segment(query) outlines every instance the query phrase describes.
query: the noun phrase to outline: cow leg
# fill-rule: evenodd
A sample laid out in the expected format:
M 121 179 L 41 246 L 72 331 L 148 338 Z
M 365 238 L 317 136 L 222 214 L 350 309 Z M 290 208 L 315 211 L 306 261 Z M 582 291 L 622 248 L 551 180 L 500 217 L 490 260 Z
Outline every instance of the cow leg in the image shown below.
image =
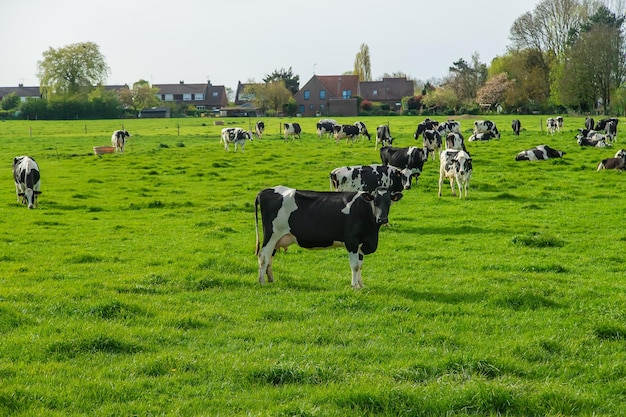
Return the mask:
M 363 262 L 363 254 L 356 252 L 349 252 L 349 257 L 352 275 L 352 288 L 356 289 L 360 289 L 364 287 L 361 275 L 362 268 Z
M 450 178 L 450 185 L 452 192 L 452 196 L 456 196 L 456 194 L 454 186 L 454 179 L 452 178 Z
M 271 283 L 274 281 L 272 266 L 273 261 L 276 250 L 274 247 L 277 242 L 268 242 L 259 252 L 258 258 L 259 268 L 259 272 L 258 279 L 260 284 L 265 284 L 265 275 L 267 275 L 267 281 Z

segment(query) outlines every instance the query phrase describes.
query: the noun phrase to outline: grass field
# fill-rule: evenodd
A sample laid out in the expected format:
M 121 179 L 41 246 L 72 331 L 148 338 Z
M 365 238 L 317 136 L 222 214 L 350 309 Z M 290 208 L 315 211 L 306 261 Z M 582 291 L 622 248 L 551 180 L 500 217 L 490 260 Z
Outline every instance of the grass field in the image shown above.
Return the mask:
M 317 138 L 314 119 L 297 119 L 305 132 L 300 140 L 284 142 L 278 128 L 287 119 L 266 119 L 266 136 L 246 144 L 244 153 L 225 152 L 212 119 L 0 122 L 0 317 L 0 416 L 491 416 L 622 416 L 626 407 L 626 247 L 624 174 L 613 171 L 596 172 L 597 163 L 626 145 L 623 138 L 611 149 L 580 149 L 574 137 L 584 118 L 565 117 L 565 130 L 551 138 L 541 126 L 546 116 L 520 117 L 524 129 L 518 139 L 510 130 L 511 116 L 493 116 L 503 135 L 499 140 L 467 143 L 474 164 L 469 199 L 452 198 L 448 184 L 438 199 L 438 163 L 428 162 L 419 181 L 390 211 L 390 227 L 381 229 L 379 251 L 364 258 L 364 290 L 352 291 L 346 250 L 308 251 L 294 246 L 275 257 L 275 283 L 259 286 L 254 248 L 254 197 L 262 188 L 277 185 L 328 191 L 328 173 L 336 166 L 379 163 L 373 142 L 342 143 Z M 37 210 L 17 204 L 11 172 L 12 157 L 25 154 L 35 157 L 42 172 L 42 192 Z M 396 146 L 414 146 L 413 132 L 423 117 L 362 118 L 372 133 L 377 125 L 389 122 Z M 564 159 L 530 163 L 513 161 L 517 152 L 544 143 L 566 152 Z M 132 133 L 124 155 L 93 156 L 92 146 L 110 144 L 110 134 L 123 125 Z M 248 127 L 255 120 L 225 119 L 228 126 Z M 473 118 L 458 118 L 467 139 Z M 353 123 L 357 119 L 337 118 L 338 122 Z

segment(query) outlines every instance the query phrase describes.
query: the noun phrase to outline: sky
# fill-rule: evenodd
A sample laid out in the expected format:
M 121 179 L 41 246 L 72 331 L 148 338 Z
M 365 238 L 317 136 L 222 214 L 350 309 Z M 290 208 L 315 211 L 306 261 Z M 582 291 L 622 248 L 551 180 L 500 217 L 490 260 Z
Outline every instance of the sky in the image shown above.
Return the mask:
M 478 53 L 481 62 L 489 64 L 494 57 L 504 54 L 510 44 L 509 33 L 514 20 L 526 12 L 532 12 L 540 0 L 396 0 L 389 4 L 382 0 L 320 0 L 303 2 L 290 0 L 259 1 L 254 0 L 31 0 L 1 1 L 0 18 L 3 40 L 0 44 L 0 86 L 38 86 L 37 65 L 49 48 L 58 49 L 74 43 L 91 42 L 97 44 L 110 69 L 106 85 L 130 85 L 141 79 L 157 84 L 176 83 L 210 83 L 236 90 L 238 82 L 262 81 L 265 76 L 277 70 L 292 68 L 293 74 L 299 76 L 301 88 L 313 75 L 337 75 L 353 69 L 355 57 L 363 43 L 369 47 L 372 79 L 379 79 L 384 74 L 399 72 L 422 81 L 439 79 L 447 75 L 453 62 L 461 58 L 471 63 L 473 53 Z

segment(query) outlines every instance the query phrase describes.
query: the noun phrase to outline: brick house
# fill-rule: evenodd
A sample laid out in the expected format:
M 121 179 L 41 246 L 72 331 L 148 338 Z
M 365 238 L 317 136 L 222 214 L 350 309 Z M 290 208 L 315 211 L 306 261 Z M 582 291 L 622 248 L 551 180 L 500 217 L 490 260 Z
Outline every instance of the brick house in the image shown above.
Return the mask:
M 297 113 L 305 117 L 314 116 L 358 116 L 358 102 L 356 96 L 360 95 L 358 75 L 321 76 L 319 75 L 314 75 L 294 96 L 297 107 Z
M 399 110 L 401 105 L 401 101 L 403 97 L 414 96 L 414 85 L 412 81 L 406 79 L 406 77 L 401 77 L 397 78 L 383 78 L 382 81 L 360 81 L 360 95 L 363 100 L 388 104 L 392 110 Z
M 176 84 L 154 84 L 151 86 L 160 89 L 157 95 L 164 103 L 173 102 L 180 104 L 189 104 L 193 105 L 199 110 L 218 110 L 229 105 L 225 86 L 213 86 L 210 81 L 205 84 L 185 84 L 183 80 Z
M 6 96 L 14 92 L 18 98 L 19 97 L 21 102 L 25 102 L 29 98 L 36 98 L 38 99 L 42 97 L 39 86 L 25 86 L 21 83 L 16 87 L 0 87 L 0 101 Z

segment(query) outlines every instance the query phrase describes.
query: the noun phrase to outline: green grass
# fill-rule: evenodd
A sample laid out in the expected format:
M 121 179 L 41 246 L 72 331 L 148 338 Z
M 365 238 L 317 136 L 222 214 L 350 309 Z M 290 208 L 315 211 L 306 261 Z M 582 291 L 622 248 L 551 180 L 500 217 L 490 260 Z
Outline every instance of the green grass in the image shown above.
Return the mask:
M 364 258 L 363 291 L 350 289 L 350 268 L 345 250 L 309 251 L 293 246 L 275 256 L 275 283 L 261 287 L 257 281 L 257 262 L 254 253 L 254 197 L 262 188 L 277 185 L 320 190 L 329 190 L 328 172 L 338 166 L 380 162 L 372 142 L 347 143 L 316 139 L 314 119 L 298 119 L 305 133 L 300 141 L 284 142 L 278 128 L 287 119 L 266 119 L 266 135 L 245 145 L 245 154 L 224 151 L 213 119 L 0 122 L 0 161 L 4 161 L 0 201 L 0 415 L 23 416 L 171 415 L 176 416 L 318 416 L 621 415 L 626 405 L 626 342 L 625 249 L 623 173 L 594 171 L 599 161 L 614 154 L 616 149 L 579 149 L 574 137 L 584 118 L 565 117 L 565 131 L 552 137 L 539 129 L 546 116 L 523 116 L 521 137 L 512 136 L 509 116 L 493 116 L 503 134 L 500 140 L 468 144 L 474 167 L 469 199 L 452 198 L 449 187 L 437 198 L 438 163 L 428 162 L 418 184 L 390 209 L 390 227 L 381 229 L 379 251 Z M 40 207 L 31 211 L 16 202 L 11 174 L 12 157 L 25 154 L 35 157 L 43 174 Z M 413 132 L 422 117 L 363 118 L 372 133 L 376 125 L 389 122 L 398 146 L 414 145 Z M 568 152 L 561 161 L 514 162 L 516 152 L 543 143 Z M 111 132 L 123 124 L 132 134 L 124 155 L 93 156 L 92 146 L 109 144 Z M 226 119 L 227 125 L 247 127 L 255 120 Z M 464 134 L 471 130 L 472 118 L 460 118 Z M 337 118 L 350 124 L 357 119 Z

